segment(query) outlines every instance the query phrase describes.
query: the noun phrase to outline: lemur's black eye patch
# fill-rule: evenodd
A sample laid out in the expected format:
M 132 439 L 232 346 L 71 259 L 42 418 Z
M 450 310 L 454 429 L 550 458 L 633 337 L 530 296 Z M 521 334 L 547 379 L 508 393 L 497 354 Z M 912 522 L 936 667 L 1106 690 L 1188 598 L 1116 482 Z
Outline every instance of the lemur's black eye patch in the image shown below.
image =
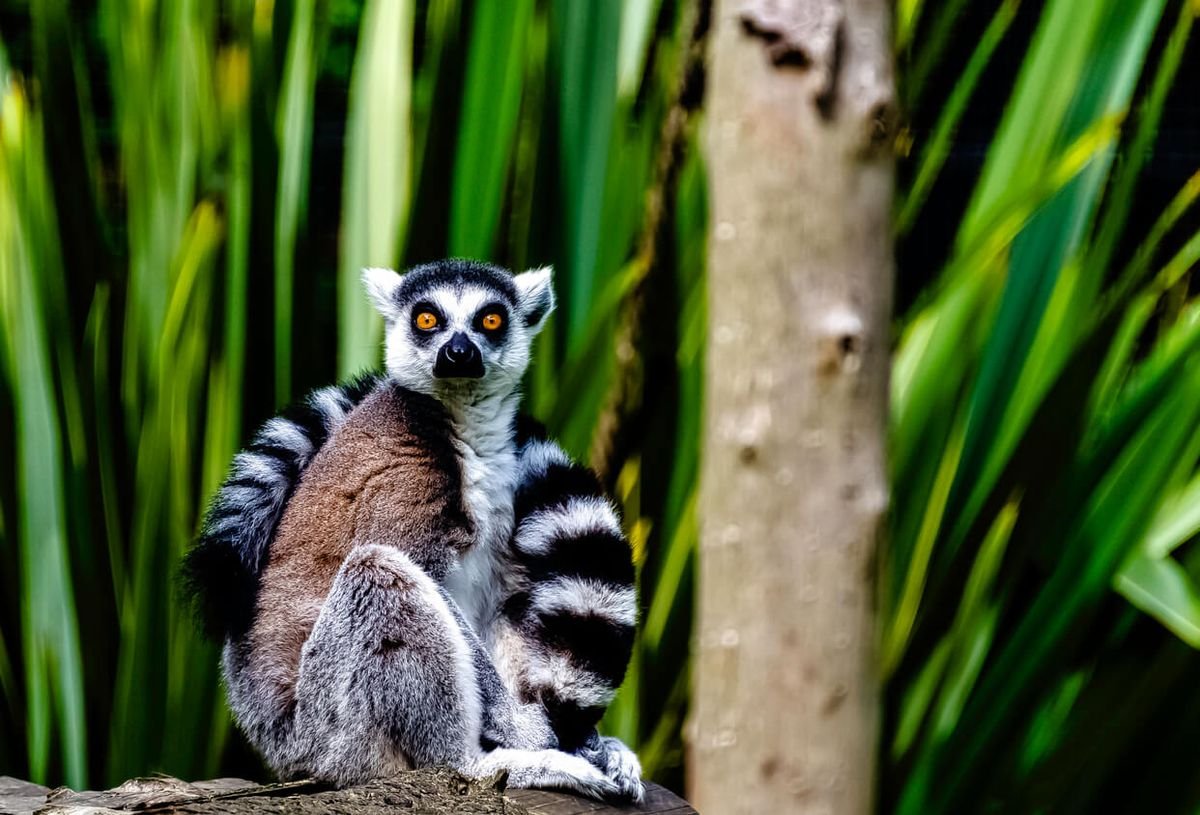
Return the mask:
M 444 318 L 439 309 L 429 302 L 419 302 L 413 306 L 411 314 L 412 325 L 417 336 L 428 335 L 433 333 L 444 326 Z
M 501 303 L 491 303 L 478 310 L 473 320 L 473 329 L 495 342 L 499 342 L 507 334 L 509 312 L 507 308 Z

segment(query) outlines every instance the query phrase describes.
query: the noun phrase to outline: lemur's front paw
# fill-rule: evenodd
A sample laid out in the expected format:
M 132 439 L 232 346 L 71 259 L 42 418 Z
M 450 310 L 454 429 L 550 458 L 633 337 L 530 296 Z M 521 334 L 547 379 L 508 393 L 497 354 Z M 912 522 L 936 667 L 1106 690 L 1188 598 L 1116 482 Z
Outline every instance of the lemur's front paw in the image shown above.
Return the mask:
M 600 736 L 592 739 L 583 747 L 579 749 L 578 754 L 586 759 L 597 768 L 618 787 L 620 796 L 638 803 L 644 799 L 644 787 L 641 780 L 642 770 L 639 759 L 633 751 L 617 738 Z

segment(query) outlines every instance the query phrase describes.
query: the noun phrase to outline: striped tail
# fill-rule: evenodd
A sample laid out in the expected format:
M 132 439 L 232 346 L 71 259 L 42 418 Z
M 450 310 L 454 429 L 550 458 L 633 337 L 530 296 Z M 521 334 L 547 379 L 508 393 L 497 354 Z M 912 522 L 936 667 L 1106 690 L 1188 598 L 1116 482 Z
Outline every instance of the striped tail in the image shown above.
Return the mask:
M 213 498 L 196 543 L 184 560 L 182 577 L 206 630 L 215 638 L 237 639 L 247 631 L 252 621 L 261 573 L 267 562 L 268 549 L 287 502 L 314 454 L 345 420 L 348 413 L 384 380 L 379 374 L 366 374 L 348 383 L 318 389 L 280 415 L 269 420 L 258 430 L 249 446 L 234 457 L 230 473 Z
M 528 701 L 541 700 L 564 749 L 572 750 L 588 738 L 622 681 L 631 655 L 638 608 L 631 551 L 614 505 L 607 499 L 597 478 L 588 468 L 574 464 L 554 442 L 533 439 L 521 449 L 519 482 L 515 502 L 516 523 L 512 551 L 520 579 L 505 604 L 504 615 L 523 640 L 528 658 L 517 681 L 519 696 Z

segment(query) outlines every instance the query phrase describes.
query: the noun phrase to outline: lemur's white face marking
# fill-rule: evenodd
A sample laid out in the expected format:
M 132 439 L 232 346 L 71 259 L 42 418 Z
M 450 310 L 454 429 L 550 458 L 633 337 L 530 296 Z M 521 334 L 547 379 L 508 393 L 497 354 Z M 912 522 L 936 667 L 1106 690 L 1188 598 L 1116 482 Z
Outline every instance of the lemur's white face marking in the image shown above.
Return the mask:
M 389 269 L 369 268 L 362 273 L 366 290 L 385 320 L 385 365 L 390 376 L 402 386 L 446 401 L 470 399 L 512 392 L 519 384 L 530 361 L 531 344 L 554 305 L 551 268 L 547 267 L 513 275 L 497 267 L 468 261 L 452 260 L 417 267 L 402 275 Z

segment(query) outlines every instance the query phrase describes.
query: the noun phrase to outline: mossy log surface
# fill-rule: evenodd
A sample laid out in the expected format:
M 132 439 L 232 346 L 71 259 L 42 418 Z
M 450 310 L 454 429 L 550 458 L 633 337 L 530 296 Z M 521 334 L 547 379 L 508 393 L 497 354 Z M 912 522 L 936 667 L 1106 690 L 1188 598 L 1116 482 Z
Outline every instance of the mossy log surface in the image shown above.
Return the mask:
M 445 813 L 524 815 L 561 815 L 653 813 L 660 815 L 694 815 L 695 810 L 676 795 L 656 785 L 647 785 L 646 801 L 639 806 L 607 804 L 564 793 L 536 790 L 505 790 L 499 777 L 494 783 L 470 781 L 447 769 L 417 770 L 347 789 L 335 789 L 309 780 L 265 785 L 239 779 L 220 779 L 190 783 L 169 777 L 131 779 L 115 789 L 101 792 L 53 789 L 0 775 L 0 815 L 31 813 L 63 815 L 101 815 L 106 812 L 173 813 L 264 813 L 344 813 L 348 815 L 393 815 L 397 812 L 434 815 Z

